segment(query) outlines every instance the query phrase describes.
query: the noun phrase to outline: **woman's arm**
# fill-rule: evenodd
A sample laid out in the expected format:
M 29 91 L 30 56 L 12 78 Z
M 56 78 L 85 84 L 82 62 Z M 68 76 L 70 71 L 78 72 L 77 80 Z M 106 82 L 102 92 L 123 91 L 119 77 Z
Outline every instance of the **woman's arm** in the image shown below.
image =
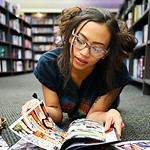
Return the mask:
M 62 119 L 62 115 L 63 117 L 61 107 L 59 102 L 59 98 L 56 92 L 53 91 L 49 89 L 45 86 L 44 85 L 42 86 L 43 94 L 44 98 L 46 106 L 47 106 L 47 110 L 50 116 L 53 120 L 55 123 L 61 123 Z
M 113 90 L 108 93 L 107 94 L 97 98 L 95 102 L 91 108 L 87 116 L 88 119 L 96 120 L 97 121 L 101 121 L 105 122 L 105 129 L 107 130 L 113 125 L 116 129 L 118 134 L 121 135 L 122 127 L 123 129 L 124 125 L 122 118 L 120 114 L 117 110 L 113 109 L 109 109 L 118 95 L 120 91 L 119 87 L 118 89 Z
M 43 84 L 42 88 L 43 90 L 43 94 L 47 108 L 47 110 L 50 116 L 56 124 L 57 123 L 61 123 L 62 119 L 62 115 L 63 117 L 61 107 L 59 102 L 59 98 L 56 92 L 53 91 L 49 89 L 45 86 Z M 32 100 L 34 99 L 31 100 L 26 102 L 22 107 L 22 115 L 28 111 L 30 109 L 36 105 L 39 101 L 36 99 Z

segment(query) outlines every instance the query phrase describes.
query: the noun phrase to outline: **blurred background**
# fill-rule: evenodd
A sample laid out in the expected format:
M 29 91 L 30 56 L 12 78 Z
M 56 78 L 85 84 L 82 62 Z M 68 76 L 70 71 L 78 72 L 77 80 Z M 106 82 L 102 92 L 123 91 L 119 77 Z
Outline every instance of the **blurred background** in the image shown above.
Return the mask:
M 126 125 L 122 139 L 123 141 L 130 140 L 137 140 L 150 139 L 150 99 L 150 0 L 0 0 L 0 117 L 4 116 L 7 120 L 7 127 L 2 131 L 1 135 L 10 147 L 11 146 L 20 139 L 9 130 L 9 125 L 13 123 L 16 119 L 20 117 L 21 109 L 22 105 L 28 100 L 32 98 L 32 95 L 35 91 L 42 100 L 43 98 L 40 83 L 35 78 L 33 72 L 42 54 L 53 49 L 60 42 L 61 38 L 57 33 L 58 29 L 57 17 L 58 17 L 63 9 L 74 6 L 89 7 L 96 7 L 105 8 L 111 11 L 117 18 L 122 20 L 127 24 L 129 32 L 132 32 L 135 36 L 137 40 L 137 44 L 134 49 L 134 53 L 127 58 L 125 62 L 132 79 L 132 82 L 124 88 L 121 94 L 121 101 L 119 106 L 119 110 L 123 117 Z

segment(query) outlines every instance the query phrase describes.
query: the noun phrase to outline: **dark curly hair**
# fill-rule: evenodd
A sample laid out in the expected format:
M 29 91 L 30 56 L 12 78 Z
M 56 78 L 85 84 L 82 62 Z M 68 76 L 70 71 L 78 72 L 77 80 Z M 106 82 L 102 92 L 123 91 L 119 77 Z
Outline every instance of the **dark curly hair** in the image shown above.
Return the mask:
M 95 8 L 91 7 L 83 9 L 79 7 L 75 7 L 63 10 L 59 18 L 59 23 L 60 33 L 59 33 L 63 38 L 62 45 L 64 48 L 63 53 L 59 56 L 57 61 L 60 71 L 62 74 L 64 78 L 65 84 L 65 86 L 70 77 L 71 68 L 70 61 L 70 46 L 69 39 L 71 35 L 73 30 L 78 28 L 81 23 L 83 24 L 80 30 L 87 22 L 92 21 L 99 23 L 106 24 L 111 34 L 111 39 L 109 45 L 110 50 L 109 54 L 104 60 L 100 60 L 100 61 L 104 61 L 105 66 L 106 66 L 105 70 L 106 76 L 106 81 L 110 89 L 113 85 L 113 80 L 112 78 L 115 72 L 119 69 L 120 65 L 123 61 L 133 50 L 136 44 L 136 40 L 132 33 L 129 32 L 126 25 L 123 21 L 116 19 L 108 10 L 104 9 Z

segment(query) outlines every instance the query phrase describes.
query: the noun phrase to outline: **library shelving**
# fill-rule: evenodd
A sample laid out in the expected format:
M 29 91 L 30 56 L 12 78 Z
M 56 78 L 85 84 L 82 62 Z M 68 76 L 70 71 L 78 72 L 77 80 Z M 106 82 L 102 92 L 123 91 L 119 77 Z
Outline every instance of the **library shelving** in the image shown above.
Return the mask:
M 127 66 L 130 73 L 132 77 L 133 81 L 134 81 L 142 85 L 143 93 L 143 94 L 150 95 L 150 1 L 148 0 L 125 0 L 119 12 L 118 17 L 126 21 L 128 27 L 130 32 L 134 33 L 135 36 L 137 40 L 137 44 L 135 48 L 133 53 L 126 61 Z
M 58 17 L 59 13 L 49 12 L 50 13 L 37 13 L 31 12 L 33 13 L 26 13 L 27 16 L 31 16 L 32 18 L 32 31 L 33 49 L 34 53 L 35 67 L 41 55 L 47 51 L 49 51 L 55 47 L 56 46 L 56 42 L 57 38 L 56 33 L 55 35 L 57 28 L 58 30 L 57 19 L 57 15 Z
M 11 5 L 9 2 L 5 1 L 1 1 L 0 6 L 0 76 L 13 75 L 23 73 L 32 72 L 34 68 L 33 52 L 32 47 L 32 42 L 30 18 L 23 15 L 22 17 L 16 15 L 16 11 L 15 6 Z

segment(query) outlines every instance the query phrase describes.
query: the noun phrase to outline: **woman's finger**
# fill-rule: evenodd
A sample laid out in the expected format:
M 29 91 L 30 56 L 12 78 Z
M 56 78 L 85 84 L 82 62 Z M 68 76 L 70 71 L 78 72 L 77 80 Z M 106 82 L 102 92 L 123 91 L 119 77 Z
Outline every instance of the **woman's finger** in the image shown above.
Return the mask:
M 22 110 L 21 113 L 22 115 L 28 111 L 30 109 L 36 105 L 39 101 L 37 99 L 33 99 L 28 101 L 22 106 Z
M 111 118 L 113 117 L 108 117 L 110 118 L 106 120 L 105 125 L 105 131 L 109 130 L 110 126 L 111 127 L 113 119 Z
M 114 126 L 118 135 L 121 136 L 122 130 L 121 122 L 118 122 L 114 124 Z

